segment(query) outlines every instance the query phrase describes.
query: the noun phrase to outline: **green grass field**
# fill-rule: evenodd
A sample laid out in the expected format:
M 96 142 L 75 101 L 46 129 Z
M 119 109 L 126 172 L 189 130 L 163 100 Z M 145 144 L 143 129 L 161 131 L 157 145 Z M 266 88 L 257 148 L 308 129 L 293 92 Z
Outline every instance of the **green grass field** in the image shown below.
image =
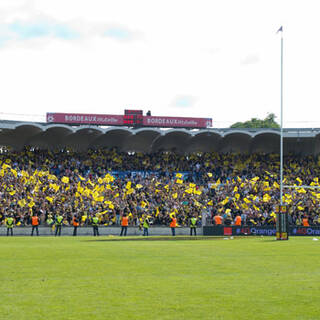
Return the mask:
M 0 319 L 30 320 L 43 319 L 250 319 L 320 319 L 320 241 L 313 241 L 310 237 L 292 238 L 288 241 L 278 242 L 269 237 L 259 238 L 236 238 L 232 240 L 217 239 L 190 241 L 95 241 L 94 237 L 63 238 L 43 237 L 35 238 L 19 237 L 10 238 L 0 237 Z

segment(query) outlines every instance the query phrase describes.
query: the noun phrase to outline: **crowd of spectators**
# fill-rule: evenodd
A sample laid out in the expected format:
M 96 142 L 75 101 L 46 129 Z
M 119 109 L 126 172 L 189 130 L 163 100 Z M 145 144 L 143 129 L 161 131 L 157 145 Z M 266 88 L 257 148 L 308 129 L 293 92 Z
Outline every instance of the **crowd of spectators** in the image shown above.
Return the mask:
M 171 215 L 177 217 L 178 226 L 188 225 L 190 218 L 195 215 L 200 223 L 214 223 L 214 215 L 221 215 L 224 224 L 233 224 L 237 215 L 241 216 L 243 225 L 266 225 L 275 223 L 275 207 L 280 202 L 279 177 L 279 154 L 236 154 L 198 153 L 183 155 L 167 152 L 161 152 L 150 154 L 119 152 L 113 149 L 90 150 L 84 153 L 76 153 L 69 150 L 47 151 L 30 148 L 20 151 L 0 150 L 0 225 L 8 215 L 12 215 L 17 226 L 30 225 L 32 215 L 38 215 L 43 225 L 60 213 L 64 218 L 64 224 L 71 225 L 73 216 L 78 216 L 81 225 L 90 224 L 92 216 L 98 216 L 100 225 L 110 226 L 119 225 L 122 214 L 128 214 L 130 225 L 139 225 L 143 216 L 148 216 L 153 225 L 169 225 Z M 289 207 L 289 224 L 302 225 L 304 217 L 312 225 L 320 225 L 319 205 L 320 201 L 320 190 L 300 187 L 302 188 L 284 188 L 283 202 Z M 285 185 L 308 186 L 319 187 L 320 167 L 320 157 L 288 155 L 284 159 L 284 181 Z

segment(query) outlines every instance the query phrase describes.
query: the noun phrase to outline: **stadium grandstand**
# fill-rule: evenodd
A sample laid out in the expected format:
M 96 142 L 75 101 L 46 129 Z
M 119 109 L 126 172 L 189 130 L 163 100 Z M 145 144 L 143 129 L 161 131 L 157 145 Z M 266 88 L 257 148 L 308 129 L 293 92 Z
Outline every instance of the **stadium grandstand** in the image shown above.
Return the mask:
M 147 215 L 153 225 L 169 225 L 171 217 L 176 215 L 179 226 L 187 226 L 192 216 L 197 218 L 197 224 L 215 224 L 214 216 L 221 215 L 224 225 L 233 225 L 237 216 L 241 217 L 242 225 L 256 226 L 275 225 L 275 207 L 279 201 L 279 131 L 275 129 L 181 129 L 111 127 L 6 121 L 0 121 L 0 167 L 1 199 L 0 220 L 3 224 L 8 215 L 13 215 L 17 226 L 30 225 L 32 216 L 38 214 L 43 225 L 52 220 L 60 213 L 64 216 L 64 225 L 72 225 L 73 217 L 77 216 L 82 225 L 86 226 L 92 222 L 92 217 L 99 215 L 99 224 L 107 226 L 119 225 L 121 217 L 126 213 L 129 217 L 129 225 L 138 226 Z M 284 129 L 284 174 L 285 184 L 319 186 L 320 169 L 318 156 L 320 148 L 319 129 Z M 320 225 L 319 207 L 320 195 L 316 190 L 301 188 L 285 190 L 284 201 L 289 207 L 289 223 L 293 225 Z
M 139 152 L 150 153 L 160 151 L 173 151 L 177 153 L 184 154 L 195 152 L 244 153 L 279 153 L 280 139 L 280 133 L 278 129 L 215 129 L 211 128 L 197 129 L 166 129 L 147 127 L 140 128 L 120 127 L 104 127 L 93 125 L 82 125 L 78 126 L 63 124 L 40 123 L 0 120 L 0 145 L 21 151 L 24 147 L 29 146 L 44 150 L 52 150 L 69 148 L 75 151 L 83 152 L 89 149 L 104 148 L 115 148 L 123 152 Z M 320 151 L 320 129 L 306 128 L 289 129 L 284 129 L 284 154 L 306 155 L 317 155 Z

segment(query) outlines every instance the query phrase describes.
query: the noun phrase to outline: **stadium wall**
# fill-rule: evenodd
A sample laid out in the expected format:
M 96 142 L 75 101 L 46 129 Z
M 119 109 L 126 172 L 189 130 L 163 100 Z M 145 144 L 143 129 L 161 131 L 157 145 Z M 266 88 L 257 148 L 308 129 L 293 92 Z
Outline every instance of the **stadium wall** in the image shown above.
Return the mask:
M 163 235 L 166 236 L 171 235 L 171 229 L 168 227 L 149 227 L 149 236 L 159 236 Z M 103 227 L 99 227 L 99 232 L 100 236 L 110 236 L 108 235 L 116 236 L 120 235 L 121 227 Z M 14 227 L 13 232 L 14 236 L 30 236 L 32 227 Z M 93 236 L 93 227 L 79 227 L 77 231 L 77 236 Z M 50 227 L 43 227 L 39 226 L 39 236 L 52 236 L 55 234 Z M 127 236 L 140 236 L 144 233 L 137 227 L 129 227 L 127 232 Z M 73 236 L 73 227 L 66 226 L 62 228 L 61 236 Z M 190 228 L 182 227 L 180 228 L 176 228 L 176 235 L 190 235 Z M 7 227 L 0 227 L 0 236 L 6 236 L 7 231 Z M 197 235 L 202 235 L 202 228 L 197 228 Z
M 242 227 L 230 226 L 205 226 L 202 228 L 197 228 L 197 235 L 214 236 L 275 236 L 276 230 L 274 226 L 249 227 L 249 226 Z M 299 226 L 291 226 L 289 229 L 289 236 L 320 236 L 320 226 L 307 227 Z M 149 236 L 171 236 L 171 229 L 168 227 L 163 227 L 157 226 L 149 228 Z M 99 227 L 100 236 L 119 236 L 121 229 L 120 227 Z M 14 236 L 30 236 L 32 227 L 15 227 L 13 231 Z M 93 236 L 93 227 L 79 227 L 77 231 L 77 236 Z M 54 234 L 51 228 L 41 226 L 39 229 L 39 236 L 53 236 Z M 140 236 L 144 233 L 137 227 L 129 227 L 128 229 L 127 236 Z M 176 228 L 176 236 L 181 235 L 185 236 L 190 235 L 190 228 L 186 227 L 179 228 Z M 73 236 L 73 227 L 67 226 L 62 228 L 61 236 Z M 6 236 L 7 231 L 6 227 L 0 227 L 0 236 Z

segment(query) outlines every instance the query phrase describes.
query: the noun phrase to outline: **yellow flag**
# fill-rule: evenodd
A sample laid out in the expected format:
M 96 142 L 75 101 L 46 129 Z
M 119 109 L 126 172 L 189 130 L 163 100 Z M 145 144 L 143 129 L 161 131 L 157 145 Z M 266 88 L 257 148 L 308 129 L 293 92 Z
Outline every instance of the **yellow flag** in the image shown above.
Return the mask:
M 114 177 L 108 173 L 109 174 L 106 174 L 104 178 L 105 182 L 109 183 L 114 181 Z
M 302 185 L 302 181 L 298 176 L 296 179 L 299 183 L 299 185 Z
M 26 205 L 26 201 L 27 200 L 23 199 L 18 201 L 18 205 L 21 207 L 24 207 Z
M 256 222 L 252 219 L 250 219 L 250 222 L 255 225 L 258 223 Z
M 175 194 L 172 194 L 172 198 L 175 199 L 177 199 L 178 194 L 177 193 L 173 193 Z
M 126 189 L 131 189 L 131 181 L 128 181 L 126 185 Z
M 31 208 L 32 208 L 35 204 L 33 200 L 27 205 Z
M 69 178 L 65 176 L 64 175 L 61 179 L 62 182 L 66 184 L 69 183 Z
M 57 177 L 54 175 L 50 175 L 52 174 L 48 175 L 48 180 L 57 180 Z
M 47 200 L 51 203 L 53 202 L 53 197 L 51 197 L 47 196 L 46 199 Z
M 16 192 L 17 191 L 13 190 L 9 192 L 10 195 L 14 195 Z
M 271 217 L 276 218 L 276 216 L 275 212 L 272 212 L 270 215 Z
M 147 203 L 143 201 L 141 203 L 141 207 L 145 208 L 147 205 Z
M 128 195 L 133 193 L 135 191 L 133 190 L 135 189 L 131 188 L 127 190 L 126 194 Z
M 29 173 L 27 171 L 21 170 L 21 173 L 23 177 L 29 177 Z
M 209 172 L 207 174 L 209 178 L 210 176 L 210 179 L 213 175 L 213 174 Z
M 251 203 L 251 201 L 245 197 L 243 200 L 245 201 L 243 202 L 250 203 Z
M 138 189 L 140 189 L 144 187 L 140 184 L 137 184 L 136 187 Z
M 178 178 L 182 178 L 183 175 L 181 173 L 177 173 L 176 176 Z
M 212 206 L 213 205 L 213 201 L 211 199 L 207 204 L 207 205 L 211 205 Z
M 269 202 L 271 198 L 272 197 L 268 194 L 265 194 L 263 197 L 263 202 Z
M 11 169 L 11 173 L 17 178 L 17 171 L 15 169 Z
M 104 184 L 102 183 L 104 182 L 102 178 L 99 177 L 98 179 L 98 183 L 100 184 Z
M 84 189 L 85 188 L 81 187 L 81 185 L 80 180 L 77 185 L 77 191 L 80 193 L 82 193 Z
M 229 202 L 229 197 L 226 197 L 223 201 L 219 202 L 223 205 L 224 205 Z
M 193 193 L 193 188 L 189 188 L 185 189 L 185 192 L 189 194 Z
M 52 185 L 50 182 L 49 187 L 55 191 L 56 192 L 59 190 L 60 186 L 58 186 L 58 185 L 54 183 Z
M 2 167 L 5 171 L 7 168 L 11 168 L 11 166 L 4 163 L 2 166 Z
M 279 184 L 275 181 L 274 180 L 273 187 L 279 189 L 280 188 Z
M 177 178 L 176 183 L 181 184 L 183 183 L 183 180 L 179 179 L 178 180 Z

